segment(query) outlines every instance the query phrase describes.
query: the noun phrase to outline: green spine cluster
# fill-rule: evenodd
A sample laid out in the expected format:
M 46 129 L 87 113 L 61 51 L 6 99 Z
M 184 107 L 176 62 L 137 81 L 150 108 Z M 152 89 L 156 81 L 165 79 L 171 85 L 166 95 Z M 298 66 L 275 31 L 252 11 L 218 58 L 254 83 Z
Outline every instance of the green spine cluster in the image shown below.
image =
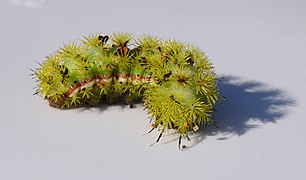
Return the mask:
M 47 57 L 38 69 L 34 70 L 34 75 L 37 80 L 37 94 L 41 95 L 46 98 L 51 106 L 59 108 L 66 108 L 83 104 L 97 105 L 101 102 L 114 103 L 120 100 L 133 106 L 133 102 L 143 100 L 144 105 L 151 117 L 152 121 L 152 129 L 159 129 L 162 133 L 170 129 L 175 129 L 180 136 L 179 142 L 183 136 L 188 138 L 188 133 L 198 130 L 201 124 L 214 123 L 211 114 L 214 106 L 220 97 L 219 90 L 217 86 L 218 79 L 208 58 L 198 47 L 178 41 L 170 39 L 164 40 L 154 36 L 145 35 L 135 38 L 130 33 L 115 33 L 111 36 L 103 36 L 98 34 L 85 37 L 79 42 L 74 42 L 66 44 L 56 52 Z

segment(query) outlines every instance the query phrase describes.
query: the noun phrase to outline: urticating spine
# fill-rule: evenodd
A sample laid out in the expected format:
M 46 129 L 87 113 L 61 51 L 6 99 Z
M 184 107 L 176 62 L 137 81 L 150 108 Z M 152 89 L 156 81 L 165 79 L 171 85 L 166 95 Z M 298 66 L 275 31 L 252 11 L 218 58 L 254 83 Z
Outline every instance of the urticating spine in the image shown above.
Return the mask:
M 179 141 L 179 147 L 182 137 L 188 138 L 188 133 L 198 130 L 201 124 L 214 123 L 211 114 L 214 106 L 220 97 L 217 85 L 218 80 L 213 68 L 212 64 L 204 53 L 195 46 L 174 40 L 163 40 L 157 37 L 144 35 L 136 39 L 129 33 L 115 33 L 111 36 L 93 35 L 86 37 L 80 42 L 74 42 L 66 44 L 56 52 L 47 57 L 38 69 L 34 70 L 34 75 L 37 80 L 37 94 L 41 95 L 49 101 L 50 106 L 60 108 L 66 108 L 83 104 L 96 105 L 102 101 L 109 103 L 114 103 L 119 100 L 123 101 L 132 107 L 134 102 L 138 100 L 143 100 L 144 105 L 151 117 L 152 121 L 152 130 L 158 128 L 161 132 L 157 142 L 164 132 L 170 129 L 175 129 L 180 136 Z

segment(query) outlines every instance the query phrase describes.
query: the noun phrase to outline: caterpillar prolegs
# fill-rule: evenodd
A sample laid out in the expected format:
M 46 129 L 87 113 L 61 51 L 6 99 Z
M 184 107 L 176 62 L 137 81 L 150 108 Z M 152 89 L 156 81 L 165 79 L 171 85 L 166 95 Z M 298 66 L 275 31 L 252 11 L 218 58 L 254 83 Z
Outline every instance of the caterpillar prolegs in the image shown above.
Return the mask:
M 134 38 L 130 33 L 115 33 L 110 36 L 97 34 L 84 37 L 81 41 L 77 42 L 68 43 L 49 56 L 48 55 L 38 69 L 33 70 L 34 76 L 37 80 L 37 89 L 36 93 L 46 98 L 49 102 L 50 106 L 58 108 L 67 108 L 84 104 L 88 104 L 93 106 L 97 105 L 101 102 L 106 102 L 110 104 L 120 101 L 127 103 L 132 108 L 135 101 L 142 100 L 145 107 L 150 115 L 152 130 L 157 129 L 161 132 L 156 142 L 158 142 L 163 133 L 170 129 L 174 129 L 179 135 L 179 149 L 184 148 L 181 144 L 181 139 L 185 138 L 189 139 L 188 134 L 192 132 L 197 132 L 201 124 L 215 124 L 211 114 L 214 106 L 220 97 L 217 76 L 213 69 L 213 65 L 205 54 L 197 47 L 193 45 L 170 39 L 164 40 L 155 36 L 145 35 Z

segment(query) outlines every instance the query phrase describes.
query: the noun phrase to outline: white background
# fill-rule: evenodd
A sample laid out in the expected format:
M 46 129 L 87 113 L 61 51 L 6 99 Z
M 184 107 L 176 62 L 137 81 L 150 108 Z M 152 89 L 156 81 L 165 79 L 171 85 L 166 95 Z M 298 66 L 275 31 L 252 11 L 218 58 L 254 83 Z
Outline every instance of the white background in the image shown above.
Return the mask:
M 114 179 L 186 179 L 285 180 L 289 179 L 300 180 L 306 179 L 305 132 L 306 123 L 305 92 L 306 88 L 306 1 L 299 0 L 215 1 L 196 0 L 174 1 L 161 0 L 143 1 L 139 0 L 111 1 L 91 0 L 85 1 L 65 0 L 1 0 L 0 5 L 1 86 L 0 91 L 0 179 L 7 180 L 87 180 Z M 192 43 L 197 45 L 207 53 L 214 64 L 216 72 L 225 79 L 220 84 L 221 91 L 228 101 L 216 107 L 215 119 L 221 128 L 202 128 L 200 132 L 191 136 L 191 142 L 183 141 L 188 147 L 184 152 L 177 149 L 177 136 L 172 134 L 165 135 L 158 144 L 149 147 L 157 138 L 159 131 L 143 136 L 150 129 L 148 117 L 140 104 L 134 109 L 119 105 L 94 108 L 78 108 L 70 110 L 60 110 L 49 107 L 47 102 L 40 97 L 33 96 L 35 83 L 31 78 L 30 68 L 37 68 L 40 61 L 65 43 L 92 33 L 98 33 L 131 32 L 136 36 L 145 33 Z

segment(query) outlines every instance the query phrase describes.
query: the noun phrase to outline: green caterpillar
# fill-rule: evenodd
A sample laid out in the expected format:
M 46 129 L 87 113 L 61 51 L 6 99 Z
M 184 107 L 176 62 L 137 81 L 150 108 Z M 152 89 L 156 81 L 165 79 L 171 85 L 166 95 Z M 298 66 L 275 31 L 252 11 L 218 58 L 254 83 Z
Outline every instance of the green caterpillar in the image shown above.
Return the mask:
M 104 36 L 97 34 L 86 37 L 80 42 L 74 42 L 66 44 L 57 51 L 46 58 L 39 68 L 33 71 L 34 78 L 37 79 L 37 90 L 35 94 L 39 94 L 49 101 L 50 106 L 58 108 L 67 108 L 84 104 L 95 106 L 102 102 L 106 102 L 112 104 L 121 101 L 133 107 L 133 103 L 141 100 L 150 115 L 152 128 L 150 132 L 155 129 L 159 130 L 160 134 L 156 142 L 158 142 L 164 132 L 170 129 L 174 129 L 179 135 L 179 148 L 182 149 L 186 147 L 180 143 L 182 138 L 186 138 L 189 140 L 188 134 L 192 132 L 196 132 L 202 124 L 216 124 L 211 115 L 214 106 L 220 97 L 218 86 L 218 79 L 211 63 L 208 58 L 198 47 L 178 41 L 169 39 L 163 40 L 155 36 L 143 35 L 136 39 L 130 33 L 115 33 L 111 36 Z M 110 38 L 111 43 L 107 43 Z

